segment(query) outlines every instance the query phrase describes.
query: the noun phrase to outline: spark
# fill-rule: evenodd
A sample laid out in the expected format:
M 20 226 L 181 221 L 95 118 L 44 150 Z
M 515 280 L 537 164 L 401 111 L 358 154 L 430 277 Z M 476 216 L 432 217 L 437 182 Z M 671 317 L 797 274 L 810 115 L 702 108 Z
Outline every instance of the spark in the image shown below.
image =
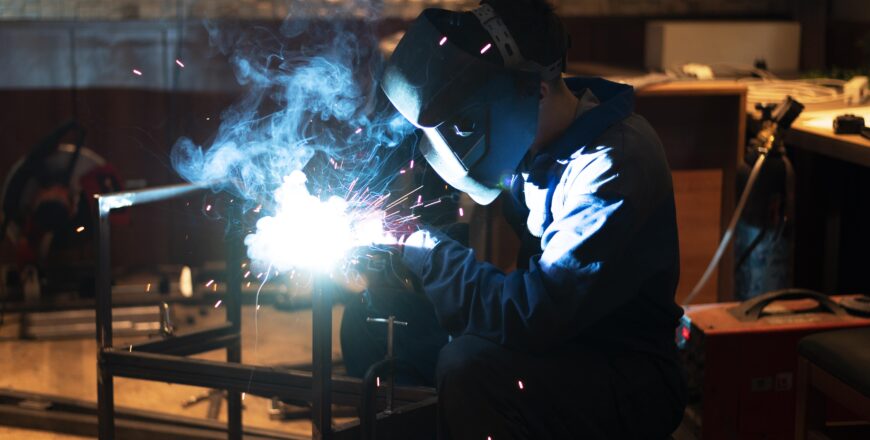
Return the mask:
M 480 51 L 480 54 L 483 54 L 487 52 L 492 46 L 492 44 L 491 43 L 487 43 Z
M 414 159 L 411 159 L 409 164 L 409 168 L 412 169 L 414 168 Z
M 209 280 L 205 285 L 205 287 L 209 287 L 216 281 L 213 279 Z
M 381 383 L 380 385 L 380 377 L 376 377 L 376 387 L 380 387 Z
M 220 298 L 215 304 L 214 307 L 216 309 L 221 305 L 222 301 Z
M 131 345 L 133 344 L 129 345 L 128 351 L 131 352 L 132 352 L 133 345 Z
M 216 283 L 214 284 L 213 284 L 212 288 L 213 292 L 216 292 L 218 287 L 218 284 Z
M 175 62 L 180 68 L 184 68 L 185 66 L 183 62 L 179 59 L 176 59 Z
M 210 121 L 210 117 L 207 116 L 205 119 L 207 120 L 205 121 Z
M 434 201 L 427 204 L 423 206 L 424 208 L 428 207 L 441 203 L 441 199 L 438 199 Z
M 405 169 L 401 169 L 400 172 L 400 174 L 405 174 L 406 172 L 406 170 Z
M 355 134 L 357 134 L 361 133 L 363 129 L 361 128 L 363 127 L 360 127 L 355 130 Z
M 462 207 L 459 207 L 458 210 L 458 215 L 461 217 L 465 216 L 464 215 L 464 211 Z
M 208 204 L 205 209 L 207 212 L 211 210 L 212 209 L 212 205 L 210 204 Z
M 250 287 L 251 286 L 251 282 L 249 281 L 246 283 L 246 287 Z
M 246 397 L 246 393 L 244 392 L 242 392 L 241 395 L 241 400 L 244 401 Z
M 521 390 L 525 389 L 524 388 L 524 384 L 521 379 L 517 381 L 518 387 Z
M 84 226 L 80 226 L 76 228 L 76 232 L 79 233 L 83 232 L 85 229 L 85 227 Z
M 261 305 L 259 304 L 256 305 L 256 310 L 259 311 L 261 307 Z
M 382 244 L 394 243 L 395 239 L 384 229 L 384 213 L 378 208 L 387 200 L 388 194 L 374 197 L 364 201 L 356 201 L 334 196 L 325 199 L 311 194 L 306 186 L 307 176 L 300 171 L 295 171 L 284 178 L 284 182 L 275 193 L 276 209 L 274 215 L 261 217 L 257 222 L 256 232 L 247 236 L 245 240 L 250 258 L 270 264 L 275 270 L 286 271 L 296 267 L 329 271 L 342 261 L 353 248 L 377 243 Z M 337 168 L 335 161 L 330 162 Z
M 421 185 L 407 193 L 395 201 L 386 206 L 383 210 L 388 210 L 400 204 L 406 200 L 413 194 L 422 189 L 424 185 Z M 421 199 L 422 195 L 418 195 L 418 204 Z
M 136 69 L 132 69 L 132 73 L 138 76 L 142 76 L 142 72 L 140 70 Z
M 418 195 L 417 202 L 415 203 L 419 204 L 417 205 L 422 204 L 422 195 Z
M 246 278 L 248 278 L 250 276 L 251 272 L 249 269 L 248 271 L 246 271 L 243 277 Z
M 151 290 L 151 283 L 147 283 L 145 291 L 148 292 L 152 291 Z
M 257 213 L 261 213 L 260 212 L 262 208 L 262 205 L 260 203 L 255 209 L 254 207 L 253 212 Z
M 447 41 L 447 37 L 445 36 L 444 36 L 440 39 L 439 44 L 439 46 L 443 46 Z

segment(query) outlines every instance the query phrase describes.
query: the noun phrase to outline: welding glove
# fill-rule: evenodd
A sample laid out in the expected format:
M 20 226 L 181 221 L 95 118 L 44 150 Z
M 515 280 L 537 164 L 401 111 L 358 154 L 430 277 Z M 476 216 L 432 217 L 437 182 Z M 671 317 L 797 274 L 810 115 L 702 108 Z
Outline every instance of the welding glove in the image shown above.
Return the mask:
M 386 290 L 402 290 L 410 292 L 419 291 L 417 277 L 408 270 L 402 259 L 402 245 L 378 245 L 358 249 L 354 254 L 348 269 L 364 279 L 365 288 L 371 291 Z

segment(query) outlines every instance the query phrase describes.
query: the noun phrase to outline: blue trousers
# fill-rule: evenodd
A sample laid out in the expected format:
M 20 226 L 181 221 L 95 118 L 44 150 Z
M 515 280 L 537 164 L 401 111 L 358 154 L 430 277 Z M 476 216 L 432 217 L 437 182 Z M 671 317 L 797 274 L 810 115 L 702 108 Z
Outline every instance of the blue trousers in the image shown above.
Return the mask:
M 432 308 L 425 299 L 401 292 L 389 300 L 390 312 L 383 306 L 372 308 L 360 301 L 347 305 L 342 321 L 341 342 L 345 364 L 350 375 L 362 378 L 369 365 L 384 358 L 386 351 L 386 330 L 384 324 L 366 323 L 366 317 L 393 314 L 397 319 L 409 322 L 409 327 L 397 327 L 394 353 L 401 362 L 413 368 L 397 373 L 397 383 L 436 386 L 438 391 L 438 439 L 502 440 L 507 439 L 665 439 L 679 425 L 686 402 L 685 378 L 677 359 L 664 359 L 644 354 L 608 352 L 572 345 L 543 354 L 517 352 L 480 337 L 465 334 L 448 342 L 447 334 L 439 327 Z

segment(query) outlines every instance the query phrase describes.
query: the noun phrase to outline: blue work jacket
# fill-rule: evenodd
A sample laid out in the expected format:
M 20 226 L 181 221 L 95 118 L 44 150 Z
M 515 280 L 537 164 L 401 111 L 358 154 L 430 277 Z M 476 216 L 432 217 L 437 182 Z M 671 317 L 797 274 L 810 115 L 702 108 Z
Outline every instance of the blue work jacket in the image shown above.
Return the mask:
M 525 162 L 514 178 L 514 191 L 502 201 L 510 208 L 507 218 L 517 224 L 527 254 L 516 270 L 506 274 L 488 262 L 478 261 L 473 250 L 434 230 L 419 231 L 408 240 L 418 245 L 405 246 L 404 259 L 410 270 L 419 276 L 424 293 L 431 300 L 441 325 L 452 335 L 474 334 L 519 350 L 541 352 L 571 343 L 610 349 L 674 355 L 674 331 L 683 310 L 673 302 L 679 275 L 679 254 L 672 180 L 661 142 L 645 118 L 632 113 L 617 120 L 593 140 L 584 142 L 571 127 L 555 144 L 571 145 L 568 156 L 544 161 L 549 146 Z M 602 80 L 568 79 L 567 83 L 587 109 L 620 104 L 596 99 L 596 84 L 613 84 Z M 571 126 L 591 122 L 584 117 L 595 113 L 585 110 Z

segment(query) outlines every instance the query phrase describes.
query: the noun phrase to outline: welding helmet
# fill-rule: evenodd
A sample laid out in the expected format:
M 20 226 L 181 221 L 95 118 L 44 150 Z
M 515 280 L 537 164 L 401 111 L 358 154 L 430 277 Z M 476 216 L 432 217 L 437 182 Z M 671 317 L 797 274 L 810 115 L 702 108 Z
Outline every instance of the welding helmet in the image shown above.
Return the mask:
M 494 201 L 515 170 L 533 142 L 537 129 L 540 81 L 554 78 L 561 74 L 563 63 L 562 58 L 548 67 L 524 59 L 507 28 L 491 6 L 484 5 L 470 13 L 456 12 L 439 9 L 425 9 L 411 25 L 396 47 L 385 68 L 381 84 L 386 95 L 402 115 L 426 134 L 419 147 L 427 161 L 446 182 L 469 195 L 475 202 L 486 205 Z M 493 62 L 492 58 L 497 52 L 502 62 Z

